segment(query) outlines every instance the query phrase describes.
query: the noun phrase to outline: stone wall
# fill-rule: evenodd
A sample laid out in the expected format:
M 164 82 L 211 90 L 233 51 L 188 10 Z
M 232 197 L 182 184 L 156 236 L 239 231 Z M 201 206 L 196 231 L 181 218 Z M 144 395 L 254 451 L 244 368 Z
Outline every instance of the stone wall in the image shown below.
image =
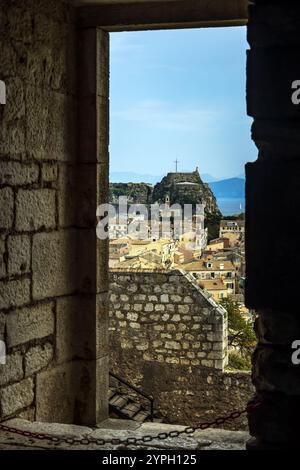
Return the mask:
M 255 0 L 249 7 L 248 41 L 250 46 L 247 61 L 247 114 L 253 119 L 252 137 L 259 152 L 257 161 L 246 164 L 246 277 L 245 295 L 247 307 L 257 310 L 256 329 L 258 340 L 253 359 L 253 379 L 256 389 L 256 397 L 263 403 L 250 415 L 249 424 L 250 434 L 255 437 L 250 446 L 265 449 L 297 449 L 300 415 L 300 369 L 291 360 L 293 342 L 300 338 L 299 300 L 296 295 L 288 295 L 298 291 L 298 268 L 300 257 L 292 242 L 295 236 L 294 223 L 298 218 L 300 203 L 299 183 L 300 179 L 299 139 L 300 109 L 293 98 L 294 88 L 293 83 L 300 75 L 299 60 L 295 60 L 295 56 L 299 56 L 300 46 L 299 26 L 300 22 L 299 3 L 289 0 Z M 284 214 L 285 219 L 294 221 L 281 231 L 277 230 L 278 214 Z M 278 266 L 285 268 L 278 270 Z
M 235 373 L 223 372 L 228 360 L 227 345 L 227 313 L 203 292 L 190 276 L 178 270 L 162 272 L 129 272 L 112 270 L 110 276 L 110 345 L 111 371 L 154 396 L 156 408 L 162 413 L 165 421 L 181 424 L 197 424 L 200 419 L 209 419 L 244 407 L 253 390 L 249 373 Z M 231 429 L 246 428 L 246 420 L 231 424 Z
M 5 341 L 7 348 L 7 364 L 0 367 L 0 419 L 19 414 L 37 420 L 68 422 L 95 422 L 95 404 L 97 400 L 97 418 L 106 417 L 107 361 L 107 350 L 97 350 L 97 378 L 95 371 L 95 342 L 96 310 L 99 314 L 99 331 L 103 331 L 103 343 L 105 348 L 105 315 L 106 289 L 104 284 L 101 292 L 95 290 L 93 274 L 96 270 L 95 249 L 95 210 L 90 201 L 96 202 L 93 175 L 94 168 L 78 164 L 77 139 L 76 29 L 73 10 L 61 0 L 2 0 L 0 6 L 0 78 L 6 82 L 7 104 L 0 107 L 0 312 L 0 339 Z M 102 385 L 103 395 L 95 400 L 96 378 Z

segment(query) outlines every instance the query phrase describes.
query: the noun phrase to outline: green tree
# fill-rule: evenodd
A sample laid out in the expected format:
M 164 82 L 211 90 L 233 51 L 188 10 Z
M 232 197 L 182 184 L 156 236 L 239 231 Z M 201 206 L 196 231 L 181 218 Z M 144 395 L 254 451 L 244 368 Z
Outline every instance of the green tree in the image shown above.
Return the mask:
M 205 218 L 205 225 L 208 229 L 208 242 L 219 237 L 220 223 L 220 222 L 222 218 L 221 214 L 219 213 L 212 214 L 206 213 Z
M 229 347 L 236 349 L 236 354 L 238 354 L 249 362 L 257 342 L 255 334 L 254 329 L 253 321 L 245 319 L 242 315 L 240 311 L 238 302 L 237 302 L 230 298 L 227 298 L 222 300 L 221 304 L 226 310 L 228 314 L 228 339 Z

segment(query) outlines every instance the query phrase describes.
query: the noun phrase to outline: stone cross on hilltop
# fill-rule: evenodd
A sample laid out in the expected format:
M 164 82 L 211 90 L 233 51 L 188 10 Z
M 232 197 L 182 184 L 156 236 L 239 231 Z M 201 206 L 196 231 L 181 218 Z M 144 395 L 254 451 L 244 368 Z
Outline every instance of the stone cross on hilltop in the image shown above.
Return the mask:
M 178 166 L 179 160 L 177 159 L 174 161 L 175 165 L 175 171 L 177 174 L 178 170 Z

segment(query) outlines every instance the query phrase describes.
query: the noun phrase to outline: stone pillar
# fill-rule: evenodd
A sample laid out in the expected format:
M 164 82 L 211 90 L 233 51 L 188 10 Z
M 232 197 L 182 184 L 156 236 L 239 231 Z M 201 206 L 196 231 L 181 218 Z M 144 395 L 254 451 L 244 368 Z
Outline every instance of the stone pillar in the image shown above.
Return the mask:
M 6 84 L 6 104 L 0 105 L 0 340 L 6 344 L 6 364 L 0 364 L 0 421 L 19 416 L 37 421 L 85 424 L 94 424 L 106 418 L 108 413 L 107 392 L 108 387 L 107 306 L 108 275 L 107 246 L 96 242 L 96 206 L 107 198 L 108 188 L 108 35 L 94 29 L 77 31 L 75 9 L 65 0 L 14 1 L 0 0 L 0 79 Z
M 258 159 L 253 163 L 248 163 L 246 167 L 246 260 L 247 267 L 246 296 L 247 306 L 257 310 L 256 328 L 258 343 L 253 360 L 253 381 L 262 404 L 249 416 L 250 434 L 255 437 L 249 444 L 249 448 L 281 448 L 298 446 L 300 414 L 300 367 L 292 363 L 292 342 L 300 337 L 300 318 L 298 292 L 300 257 L 297 245 L 300 208 L 300 105 L 292 103 L 292 83 L 300 78 L 300 6 L 288 0 L 257 0 L 249 8 L 248 41 L 252 49 L 248 52 L 247 75 L 247 98 L 248 114 L 254 118 L 252 137 L 259 151 Z
M 108 417 L 108 381 L 109 377 L 108 356 L 108 240 L 102 241 L 96 238 L 96 209 L 99 204 L 108 202 L 109 155 L 108 150 L 109 126 L 109 34 L 97 28 L 86 28 L 78 31 L 78 97 L 79 101 L 78 126 L 78 136 L 79 140 L 77 174 L 78 188 L 78 201 L 77 206 L 81 213 L 77 215 L 77 222 L 79 227 L 78 248 L 79 257 L 78 268 L 80 275 L 79 288 L 81 296 L 84 300 L 84 312 L 81 318 L 86 327 L 82 328 L 79 323 L 77 333 L 87 332 L 85 340 L 81 342 L 84 346 L 89 395 L 85 399 L 85 411 L 80 418 L 80 422 L 89 424 L 99 422 Z

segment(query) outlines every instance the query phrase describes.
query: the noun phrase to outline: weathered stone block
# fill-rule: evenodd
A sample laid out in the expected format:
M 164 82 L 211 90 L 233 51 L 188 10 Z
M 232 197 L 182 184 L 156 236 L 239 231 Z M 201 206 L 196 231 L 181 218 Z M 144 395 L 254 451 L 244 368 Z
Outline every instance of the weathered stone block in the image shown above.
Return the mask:
M 172 335 L 168 333 L 161 333 L 160 338 L 163 339 L 172 339 Z M 159 352 L 161 352 L 160 350 Z
M 143 309 L 143 305 L 141 304 L 134 304 L 133 309 L 135 312 L 141 312 Z
M 151 314 L 150 317 L 151 320 L 159 321 L 160 319 L 160 314 Z
M 119 297 L 119 295 L 118 294 L 110 293 L 109 299 L 112 304 L 113 304 L 118 301 Z
M 215 351 L 212 351 L 207 354 L 207 358 L 210 359 L 220 359 L 218 360 L 222 359 L 222 352 L 217 351 L 213 350 Z
M 76 157 L 76 103 L 74 98 L 66 95 L 49 90 L 28 85 L 26 91 L 26 126 L 27 148 L 30 155 L 37 159 L 64 161 L 74 161 Z
M 181 349 L 181 344 L 179 342 L 173 341 L 166 341 L 165 346 L 166 349 L 170 349 L 179 350 Z
M 286 295 L 286 292 L 297 292 L 298 286 L 297 281 L 299 256 L 290 242 L 294 236 L 293 224 L 288 224 L 284 231 L 280 231 L 275 240 L 274 235 L 274 220 L 278 219 L 278 214 L 285 214 L 286 219 L 291 219 L 298 213 L 300 202 L 298 193 L 300 173 L 300 163 L 298 159 L 287 160 L 283 159 L 275 161 L 260 160 L 246 165 L 246 195 L 247 201 L 246 222 L 248 229 L 246 235 L 246 260 L 247 270 L 245 296 L 247 305 L 254 309 L 272 308 L 277 311 L 298 310 L 297 298 L 292 295 Z M 283 198 L 282 196 L 282 182 L 288 180 L 289 184 L 285 186 Z M 278 270 L 278 266 L 283 266 L 286 268 Z
M 155 311 L 160 312 L 164 312 L 165 310 L 165 305 L 161 304 L 156 304 L 154 307 Z
M 191 359 L 195 358 L 195 353 L 192 351 L 188 351 L 186 354 L 189 359 Z
M 181 316 L 177 314 L 176 314 L 172 316 L 171 321 L 178 322 L 180 322 L 181 318 Z
M 79 377 L 78 363 L 68 363 L 53 369 L 44 371 L 37 374 L 36 387 L 36 420 L 41 421 L 70 423 L 74 422 L 74 415 L 77 385 Z
M 107 355 L 97 359 L 95 366 L 96 372 L 96 377 L 94 389 L 93 400 L 91 403 L 91 408 L 85 419 L 83 416 L 83 420 L 87 423 L 90 418 L 89 413 L 91 416 L 95 415 L 94 422 L 99 423 L 103 421 L 108 418 L 108 400 L 109 378 L 110 365 L 109 362 L 109 356 Z M 91 368 L 95 367 L 92 363 Z
M 58 366 L 54 369 L 44 371 L 37 374 L 36 391 L 36 420 L 41 421 L 85 424 L 94 425 L 102 421 L 107 418 L 108 410 L 108 405 L 107 401 L 108 393 L 108 384 L 109 370 L 107 356 L 94 361 L 73 361 L 70 363 Z
M 32 406 L 24 410 L 19 413 L 18 412 L 17 418 L 32 422 L 35 421 L 35 409 L 34 405 L 30 405 Z
M 82 162 L 99 163 L 106 163 L 108 159 L 109 129 L 109 99 L 97 96 L 93 93 L 88 97 L 80 99 L 80 121 L 79 148 L 80 158 Z
M 8 77 L 15 76 L 16 74 L 16 70 L 17 54 L 16 52 L 11 46 L 8 42 L 1 38 L 0 42 L 1 58 L 0 69 L 0 73 L 3 78 Z M 1 12 L 0 14 L 0 24 L 1 22 Z M 2 29 L 2 25 L 1 23 L 1 27 Z M 4 23 L 4 18 L 3 21 Z
M 57 180 L 58 173 L 58 169 L 57 164 L 47 163 L 46 163 L 42 165 L 42 181 L 45 182 L 53 182 Z
M 251 128 L 252 139 L 253 139 L 257 147 L 262 158 L 269 158 L 271 155 L 275 158 L 282 158 L 283 155 L 290 158 L 298 158 L 300 142 L 299 127 L 297 119 L 296 121 L 289 120 L 288 122 L 283 120 L 266 120 L 260 119 L 254 121 Z
M 156 302 L 158 301 L 158 297 L 155 295 L 149 295 L 148 297 L 148 301 L 151 302 Z
M 154 305 L 151 303 L 146 303 L 146 305 L 144 307 L 144 311 L 147 312 L 152 312 L 154 309 Z
M 153 292 L 153 286 L 149 285 L 142 285 L 138 288 L 140 288 L 141 292 L 143 292 L 147 294 L 149 294 Z
M 127 289 L 128 291 L 128 292 L 132 293 L 137 292 L 138 288 L 139 287 L 135 284 L 130 284 L 132 285 L 129 285 Z
M 248 115 L 260 119 L 299 119 L 300 113 L 300 106 L 292 103 L 292 95 L 294 91 L 291 84 L 300 76 L 300 47 L 289 48 L 279 47 L 277 48 L 255 48 L 248 52 L 247 69 L 247 109 Z
M 33 382 L 30 377 L 15 384 L 7 386 L 0 391 L 1 416 L 2 418 L 7 417 L 16 413 L 17 411 L 30 406 L 34 399 Z
M 134 322 L 138 320 L 138 314 L 133 313 L 129 312 L 126 316 L 128 320 L 130 320 Z
M 36 306 L 25 308 L 11 312 L 7 316 L 6 322 L 8 347 L 12 347 L 33 340 L 46 337 L 53 334 L 54 330 L 54 315 L 53 311 L 54 305 L 51 301 L 50 303 L 40 304 Z
M 287 312 L 289 311 L 278 311 L 265 309 L 258 311 L 258 318 L 256 319 L 255 330 L 260 343 L 271 344 L 271 343 L 285 345 L 289 348 L 295 339 L 300 337 L 300 320 L 299 315 L 295 315 L 295 311 Z
M 38 165 L 34 164 L 24 164 L 19 162 L 9 161 L 3 161 L 1 163 L 0 184 L 17 185 L 27 185 L 34 183 L 38 181 L 39 173 L 39 169 Z
M 70 181 L 70 187 L 66 189 L 71 192 L 73 184 L 73 201 L 74 199 L 74 192 L 77 196 L 77 200 L 71 207 L 76 218 L 76 225 L 81 227 L 90 228 L 95 226 L 97 208 L 100 204 L 109 202 L 109 174 L 108 165 L 99 165 L 91 163 L 89 164 L 80 164 L 76 166 L 76 172 L 72 169 L 71 173 L 65 181 Z M 77 210 L 76 204 L 79 200 L 80 210 Z M 70 212 L 68 206 L 66 209 L 66 213 Z
M 53 347 L 50 343 L 46 343 L 46 344 L 38 346 L 33 347 L 28 350 L 25 356 L 25 376 L 27 377 L 39 371 L 49 365 L 52 360 L 53 356 Z
M 49 233 L 40 233 L 33 236 L 32 259 L 33 281 L 33 298 L 36 300 L 51 297 L 71 294 L 76 288 L 76 257 L 77 253 L 76 234 L 75 230 L 66 230 L 64 231 Z
M 213 346 L 213 350 L 216 351 L 223 351 L 224 345 L 223 347 L 223 342 L 214 342 Z
M 178 364 L 180 363 L 180 359 L 179 358 L 171 357 L 167 357 L 165 361 L 166 363 L 173 364 Z
M 166 310 L 169 312 L 174 312 L 175 310 L 175 306 L 172 304 L 167 304 L 166 306 Z
M 12 227 L 13 223 L 13 219 L 14 215 L 13 216 L 14 206 L 14 197 L 13 192 L 11 188 L 3 188 L 5 189 L 0 189 L 0 205 L 1 209 L 0 216 L 0 229 L 9 229 Z
M 0 386 L 6 385 L 13 382 L 20 381 L 23 377 L 22 356 L 18 353 L 14 354 L 10 354 L 6 355 L 6 365 L 0 365 Z
M 141 342 L 136 345 L 136 349 L 139 351 L 144 351 L 148 349 L 149 347 L 149 342 L 145 341 L 143 341 Z
M 122 319 L 120 320 L 124 319 L 125 315 L 120 311 L 116 311 L 116 318 L 118 319 Z M 112 313 L 113 312 L 110 312 L 110 317 Z
M 209 367 L 212 368 L 214 367 L 214 362 L 213 360 L 201 359 L 201 365 L 205 367 Z
M 77 271 L 79 275 L 78 286 L 78 291 L 85 293 L 99 293 L 108 291 L 108 280 L 109 276 L 108 263 L 108 240 L 100 240 L 97 238 L 95 228 L 89 230 L 85 229 L 77 230 L 76 233 L 78 242 L 77 249 L 80 254 L 78 258 L 78 266 Z
M 108 305 L 107 294 L 100 294 L 96 296 L 81 296 L 79 295 L 67 297 L 57 300 L 56 348 L 57 361 L 60 363 L 69 361 L 75 358 L 80 359 L 89 360 L 102 357 L 108 354 Z
M 198 359 L 194 359 L 192 360 L 191 361 L 191 365 L 196 366 L 200 365 L 200 361 Z
M 121 338 L 121 343 L 120 341 L 121 349 L 131 349 L 133 348 L 133 344 L 132 341 L 129 340 L 125 338 Z
M 59 23 L 55 21 L 43 14 L 37 14 L 35 17 L 35 26 L 34 31 L 35 43 L 33 47 L 28 49 L 28 56 L 27 61 L 28 65 L 27 74 L 28 83 L 34 83 L 37 87 L 56 90 L 65 93 L 66 91 L 75 92 L 74 85 L 75 80 L 71 78 L 72 72 L 75 76 L 75 64 L 76 52 L 74 49 L 74 41 L 70 37 L 72 29 L 65 22 Z
M 11 307 L 17 307 L 29 303 L 30 299 L 30 279 L 24 279 L 22 280 L 18 280 L 6 282 L 0 282 L 0 309 L 7 309 Z
M 183 331 L 187 330 L 187 325 L 183 323 L 180 323 L 177 328 L 178 328 L 178 331 Z M 175 325 L 174 325 L 169 325 L 169 326 L 174 328 L 175 331 L 176 327 Z
M 178 312 L 182 314 L 185 314 L 189 312 L 189 305 L 178 305 Z M 191 317 L 190 318 L 191 320 Z
M 55 190 L 42 189 L 40 190 L 19 190 L 17 194 L 16 203 L 16 228 L 20 231 L 30 231 L 42 229 L 48 229 L 55 228 L 56 222 Z
M 227 357 L 226 359 L 219 360 L 215 360 L 214 362 L 214 366 L 216 369 L 223 370 L 226 366 L 228 362 L 228 361 Z
M 7 23 L 6 25 L 7 31 L 12 38 L 18 41 L 23 42 L 27 44 L 31 44 L 33 38 L 32 21 L 32 10 L 26 9 L 20 4 L 13 4 L 7 11 Z
M 298 373 L 295 373 L 296 367 L 291 358 L 293 350 L 291 349 L 279 349 L 270 346 L 266 347 L 262 347 L 258 346 L 255 351 L 253 359 L 254 359 L 254 367 L 252 375 L 253 382 L 257 391 L 276 392 L 284 395 L 293 396 L 297 396 L 300 392 L 300 377 Z M 284 375 L 285 381 L 281 380 Z
M 30 238 L 25 235 L 15 235 L 9 237 L 7 242 L 8 246 L 8 275 L 19 275 L 30 272 L 31 254 L 31 245 Z
M 4 121 L 14 121 L 25 117 L 25 101 L 24 84 L 20 78 L 11 78 L 6 81 L 6 91 L 7 95 L 6 104 L 4 108 L 4 113 L 3 117 Z
M 60 165 L 59 171 L 58 186 L 58 211 L 59 227 L 68 227 L 76 225 L 76 210 L 77 200 L 81 203 L 80 199 L 77 199 L 77 191 L 78 193 L 77 182 L 76 167 L 68 165 Z M 94 221 L 96 217 L 95 215 L 96 211 L 94 211 Z
M 6 317 L 4 316 L 6 315 L 0 312 L 0 340 L 2 340 L 3 342 L 4 338 L 5 322 Z
M 0 279 L 6 276 L 5 256 L 6 251 L 5 242 L 5 238 L 4 236 L 0 236 Z
M 26 148 L 25 144 L 26 140 L 25 129 L 25 124 L 21 121 L 13 121 L 8 123 L 6 122 L 1 122 L 0 133 L 0 153 L 5 155 L 9 155 L 16 159 L 20 159 L 24 155 Z

